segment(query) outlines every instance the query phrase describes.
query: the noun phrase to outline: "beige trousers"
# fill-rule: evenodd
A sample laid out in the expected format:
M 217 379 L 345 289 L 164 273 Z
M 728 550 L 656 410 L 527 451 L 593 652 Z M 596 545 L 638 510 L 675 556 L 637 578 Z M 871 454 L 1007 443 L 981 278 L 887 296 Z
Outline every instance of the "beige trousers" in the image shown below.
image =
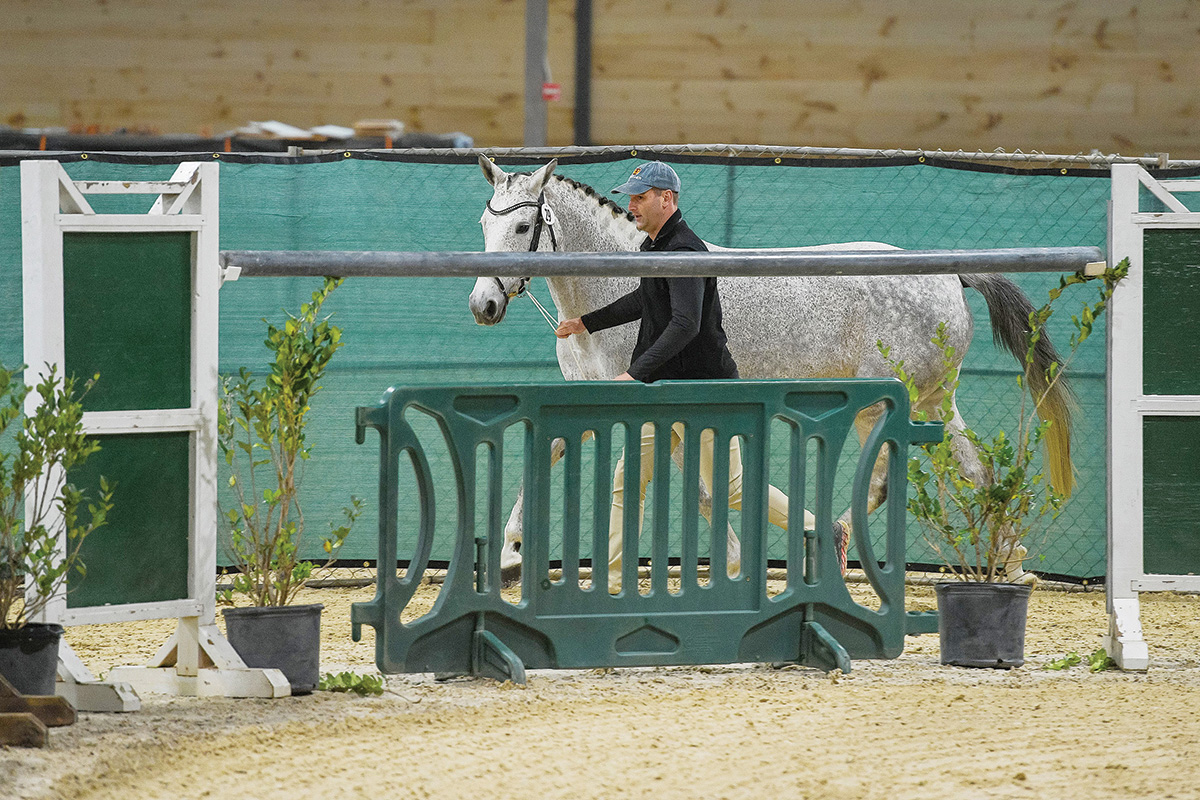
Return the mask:
M 608 581 L 610 594 L 620 591 L 621 583 L 624 507 L 624 452 L 615 467 L 612 505 L 610 514 L 609 563 Z M 654 463 L 654 426 L 648 422 L 641 429 L 640 461 L 639 536 L 644 518 L 644 504 L 647 484 L 653 479 Z M 733 437 L 730 442 L 729 487 L 729 509 L 740 509 L 742 498 L 742 468 L 739 438 Z M 700 477 L 711 494 L 713 465 L 713 432 L 706 429 L 700 435 Z M 769 522 L 786 530 L 788 523 L 788 497 L 774 486 L 769 486 Z M 729 528 L 727 573 L 731 578 L 740 573 L 740 543 Z M 675 423 L 672 427 L 671 446 L 672 453 L 683 439 L 683 423 Z M 806 525 L 811 528 L 810 514 L 805 511 Z M 705 514 L 706 519 L 711 523 L 711 514 Z

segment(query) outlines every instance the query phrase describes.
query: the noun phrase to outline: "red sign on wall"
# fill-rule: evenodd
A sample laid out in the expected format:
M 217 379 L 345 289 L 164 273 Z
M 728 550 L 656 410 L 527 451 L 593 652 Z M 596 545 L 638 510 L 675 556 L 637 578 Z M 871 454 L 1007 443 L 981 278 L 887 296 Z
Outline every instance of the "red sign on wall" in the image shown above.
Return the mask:
M 561 99 L 562 92 L 560 83 L 546 82 L 542 84 L 542 99 L 545 101 L 557 101 Z

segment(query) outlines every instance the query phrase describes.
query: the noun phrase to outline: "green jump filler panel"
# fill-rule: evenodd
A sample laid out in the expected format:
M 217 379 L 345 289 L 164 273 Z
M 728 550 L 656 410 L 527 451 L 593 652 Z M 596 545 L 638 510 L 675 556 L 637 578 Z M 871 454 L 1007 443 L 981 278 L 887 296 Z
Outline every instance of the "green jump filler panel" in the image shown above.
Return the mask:
M 1144 392 L 1149 395 L 1200 395 L 1200 338 L 1196 334 L 1196 320 L 1200 319 L 1200 230 L 1147 230 L 1144 241 L 1143 360 Z
M 88 607 L 122 603 L 143 603 L 187 598 L 188 594 L 188 541 L 190 514 L 188 476 L 190 453 L 189 432 L 92 436 L 101 444 L 101 450 L 89 458 L 86 464 L 69 475 L 70 480 L 80 486 L 98 487 L 101 475 L 113 486 L 113 507 L 106 525 L 85 540 L 80 554 L 88 570 L 84 580 L 73 580 L 68 593 L 68 607 Z
M 377 406 L 358 408 L 358 442 L 373 427 L 381 436 L 379 564 L 410 563 L 404 577 L 380 568 L 376 597 L 351 609 L 355 640 L 364 624 L 375 628 L 377 664 L 381 671 L 483 675 L 523 682 L 526 668 L 572 668 L 784 661 L 849 672 L 851 658 L 894 658 L 902 652 L 906 632 L 929 632 L 929 618 L 906 614 L 904 602 L 906 464 L 910 445 L 942 439 L 942 423 L 912 423 L 906 388 L 898 380 L 707 381 L 465 387 L 391 388 Z M 603 567 L 581 582 L 582 552 L 609 552 L 608 493 L 622 446 L 606 433 L 622 425 L 626 452 L 635 452 L 645 423 L 655 425 L 654 479 L 645 498 L 655 515 L 640 536 L 651 541 L 649 592 L 638 586 L 634 559 L 623 560 L 623 591 L 610 595 Z M 879 606 L 869 608 L 853 600 L 841 576 L 833 533 L 833 484 L 843 445 L 859 411 L 879 403 L 886 409 L 859 454 L 852 501 L 854 540 Z M 816 531 L 789 526 L 789 570 L 784 591 L 769 596 L 765 570 L 770 436 L 775 421 L 784 422 L 791 453 L 789 474 L 769 480 L 789 490 L 789 520 L 802 520 L 803 497 L 815 496 Z M 505 432 L 515 427 L 523 432 L 524 525 L 520 601 L 502 596 L 501 554 L 506 506 L 502 499 Z M 431 611 L 410 622 L 400 620 L 428 565 L 438 517 L 457 519 L 452 558 L 441 593 Z M 713 436 L 710 570 L 703 577 L 698 568 L 700 443 L 707 430 Z M 726 521 L 732 519 L 729 498 L 730 440 L 741 441 L 740 571 L 727 575 Z M 401 465 L 414 480 L 421 520 L 413 552 L 398 553 L 397 509 Z M 410 424 L 413 415 L 434 418 L 451 456 L 456 485 L 436 497 L 428 460 L 429 428 Z M 886 451 L 891 494 L 884 509 L 868 522 L 866 508 L 870 475 L 878 455 Z M 637 551 L 637 504 L 625 503 L 624 552 Z M 636 497 L 638 458 L 626 458 L 624 496 Z M 671 464 L 666 443 L 674 429 L 683 445 L 680 469 Z M 683 540 L 673 544 L 667 510 L 682 515 Z M 598 497 L 591 518 L 579 511 L 589 482 Z M 562 527 L 552 530 L 550 504 L 562 504 L 568 512 Z M 873 546 L 870 525 L 885 525 L 882 553 Z M 592 469 L 582 469 L 581 448 L 592 442 Z M 551 490 L 553 470 L 563 470 L 561 498 Z M 808 467 L 804 454 L 816 442 L 816 469 Z M 552 552 L 562 552 L 561 573 L 551 571 Z M 679 563 L 679 584 L 669 580 L 668 563 Z M 565 455 L 552 467 L 552 454 L 559 439 Z M 456 497 L 450 508 L 437 508 L 437 497 Z M 662 483 L 670 483 L 671 501 L 666 501 Z
M 67 233 L 63 234 L 64 335 L 66 372 L 84 379 L 98 373 L 100 378 L 85 400 L 86 411 L 103 411 L 186 408 L 191 404 L 192 233 L 186 232 L 125 233 Z

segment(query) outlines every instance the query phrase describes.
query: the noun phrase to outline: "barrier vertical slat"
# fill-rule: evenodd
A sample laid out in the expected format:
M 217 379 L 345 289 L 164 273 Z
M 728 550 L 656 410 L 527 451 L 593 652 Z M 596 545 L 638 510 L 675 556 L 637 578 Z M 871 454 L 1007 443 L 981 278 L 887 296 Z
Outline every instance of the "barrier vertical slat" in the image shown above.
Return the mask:
M 613 476 L 612 465 L 611 428 L 606 429 L 599 426 L 595 433 L 596 448 L 594 468 L 593 497 L 592 592 L 598 597 L 606 591 L 609 578 L 608 556 L 611 500 L 610 488 Z
M 670 421 L 660 417 L 655 420 L 654 452 L 653 459 L 654 466 L 653 495 L 653 520 L 651 562 L 651 594 L 664 593 L 668 590 L 669 532 L 670 487 L 672 476 L 669 469 L 671 453 L 672 430 Z
M 682 504 L 683 514 L 681 522 L 682 539 L 681 558 L 681 594 L 694 594 L 698 586 L 698 546 L 700 509 L 699 504 L 700 479 L 699 475 L 701 430 L 697 425 L 690 422 L 684 422 L 683 446 L 684 450 L 682 485 Z
M 622 534 L 622 563 L 621 578 L 623 595 L 627 597 L 638 594 L 638 580 L 640 516 L 640 485 L 641 467 L 640 448 L 643 422 L 639 419 L 625 425 L 623 507 Z
M 489 594 L 499 597 L 502 585 L 503 515 L 503 431 L 484 438 L 488 449 L 488 482 L 487 487 L 488 497 L 487 506 L 489 515 L 487 525 L 487 534 L 489 546 L 488 555 Z
M 563 518 L 562 579 L 566 589 L 571 594 L 576 594 L 579 590 L 581 488 L 581 451 L 582 433 L 573 430 L 564 437 L 565 447 L 564 459 L 565 483 Z
M 538 425 L 526 423 L 524 427 L 524 460 L 523 483 L 525 494 L 525 511 L 523 517 L 527 528 L 540 532 L 547 530 L 549 513 L 543 514 L 542 508 L 547 504 L 549 495 L 548 491 L 551 442 L 547 440 L 542 448 L 542 430 Z M 525 600 L 538 591 L 538 584 L 548 576 L 548 560 L 541 546 L 546 537 L 526 535 L 522 541 L 522 586 L 521 599 Z
M 710 582 L 712 586 L 724 585 L 727 581 L 729 511 L 728 507 L 729 489 L 728 485 L 730 466 L 730 437 L 722 427 L 714 426 L 712 430 L 712 484 L 709 488 L 712 499 L 712 509 L 710 563 Z
M 803 581 L 810 581 L 812 572 L 809 555 L 815 542 L 809 540 L 809 533 L 804 526 L 805 496 L 805 480 L 806 462 L 800 426 L 793 421 L 789 426 L 788 468 L 789 472 L 788 495 L 788 538 L 787 581 L 788 588 L 794 590 Z

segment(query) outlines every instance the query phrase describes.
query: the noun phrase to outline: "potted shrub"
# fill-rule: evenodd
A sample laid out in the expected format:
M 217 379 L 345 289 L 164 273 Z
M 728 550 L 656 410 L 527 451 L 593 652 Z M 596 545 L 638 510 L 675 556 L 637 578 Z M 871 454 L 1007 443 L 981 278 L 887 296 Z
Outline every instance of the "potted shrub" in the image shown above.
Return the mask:
M 102 477 L 98 500 L 87 504 L 84 492 L 67 481 L 68 472 L 99 450 L 99 443 L 84 436 L 82 425 L 82 397 L 95 379 L 76 398 L 74 377 L 60 379 L 52 365 L 36 387 L 41 401 L 31 416 L 26 416 L 10 439 L 6 430 L 22 416 L 22 405 L 30 389 L 17 383 L 17 372 L 0 367 L 0 440 L 12 441 L 13 450 L 0 450 L 0 672 L 21 694 L 54 695 L 59 644 L 63 629 L 60 625 L 32 622 L 65 585 L 71 574 L 86 574 L 79 550 L 86 537 L 103 525 L 111 506 L 111 491 Z M 86 520 L 81 518 L 81 508 L 86 507 Z
M 299 501 L 304 468 L 312 452 L 304 437 L 307 416 L 327 365 L 341 345 L 341 330 L 318 316 L 324 302 L 342 280 L 328 278 L 297 317 L 289 313 L 281 328 L 268 323 L 266 344 L 274 359 L 261 387 L 246 368 L 223 380 L 218 426 L 219 444 L 232 473 L 228 483 L 235 503 L 224 515 L 230 526 L 227 549 L 237 571 L 230 588 L 217 596 L 220 602 L 232 606 L 236 595 L 247 601 L 249 606 L 223 609 L 228 639 L 249 667 L 281 669 L 295 694 L 311 692 L 319 681 L 319 641 L 321 604 L 291 605 L 313 569 L 313 562 L 301 558 L 305 521 Z M 332 562 L 361 511 L 361 500 L 352 497 L 342 526 L 332 525 L 323 547 Z
M 977 451 L 986 479 L 971 481 L 959 460 L 949 427 L 942 442 L 924 446 L 928 461 L 916 456 L 909 461 L 910 498 L 907 509 L 920 521 L 927 541 L 945 565 L 945 572 L 954 579 L 936 584 L 941 663 L 960 666 L 1013 668 L 1023 664 L 1025 627 L 1033 574 L 1024 572 L 1025 581 L 1013 582 L 1008 578 L 1024 573 L 1020 567 L 1028 552 L 1023 542 L 1059 514 L 1066 498 L 1049 483 L 1034 458 L 1050 424 L 1036 416 L 1039 408 L 1063 377 L 1064 371 L 1106 307 L 1117 282 L 1127 274 L 1129 262 L 1125 261 L 1097 276 L 1070 275 L 1062 278 L 1045 305 L 1031 312 L 1024 375 L 1017 378 L 1022 393 L 1019 416 L 1013 434 L 1002 430 L 988 440 L 967 426 L 960 433 Z M 1076 326 L 1066 358 L 1051 364 L 1043 376 L 1034 373 L 1034 351 L 1053 313 L 1053 304 L 1068 286 L 1100 281 L 1099 299 L 1071 318 Z M 958 382 L 954 349 L 948 345 L 943 326 L 932 340 L 942 350 L 946 373 L 943 385 L 956 390 Z M 881 342 L 880 350 L 915 396 L 915 388 L 900 362 L 892 362 Z M 953 419 L 952 394 L 948 391 L 940 412 L 943 420 Z

